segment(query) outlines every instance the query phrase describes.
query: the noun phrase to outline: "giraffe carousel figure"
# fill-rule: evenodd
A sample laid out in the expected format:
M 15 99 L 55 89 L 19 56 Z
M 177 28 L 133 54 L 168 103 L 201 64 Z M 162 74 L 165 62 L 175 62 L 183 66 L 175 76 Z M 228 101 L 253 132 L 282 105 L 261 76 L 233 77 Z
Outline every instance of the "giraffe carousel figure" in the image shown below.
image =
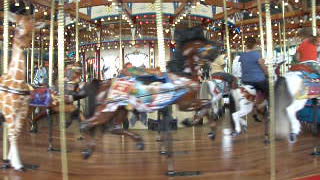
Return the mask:
M 24 0 L 17 8 L 13 3 L 10 7 L 9 18 L 8 20 L 16 24 L 15 33 L 12 46 L 12 55 L 7 74 L 3 74 L 0 79 L 0 109 L 6 121 L 8 129 L 9 149 L 7 166 L 13 167 L 16 170 L 21 171 L 25 170 L 20 158 L 18 144 L 18 139 L 24 122 L 27 119 L 30 96 L 30 92 L 28 84 L 26 82 L 26 60 L 24 52 L 24 48 L 28 47 L 31 43 L 31 33 L 33 28 L 40 28 L 44 27 L 45 23 L 35 22 L 32 17 L 33 8 L 30 2 Z M 28 5 L 30 8 L 26 8 Z

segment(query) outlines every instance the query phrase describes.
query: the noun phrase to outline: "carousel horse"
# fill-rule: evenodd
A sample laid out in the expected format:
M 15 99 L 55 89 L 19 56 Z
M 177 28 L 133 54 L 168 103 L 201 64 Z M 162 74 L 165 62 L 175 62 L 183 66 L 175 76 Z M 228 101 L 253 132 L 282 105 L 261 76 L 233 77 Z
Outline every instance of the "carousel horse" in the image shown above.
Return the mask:
M 232 89 L 232 93 L 233 97 L 235 100 L 237 108 L 237 111 L 232 114 L 233 120 L 235 127 L 235 133 L 234 131 L 232 135 L 237 136 L 241 134 L 239 133 L 244 133 L 247 131 L 248 127 L 247 122 L 243 117 L 247 116 L 249 113 L 254 112 L 253 118 L 257 121 L 261 122 L 260 121 L 258 117 L 262 117 L 265 126 L 264 131 L 265 138 L 264 142 L 269 144 L 269 120 L 267 116 L 268 102 L 269 101 L 265 98 L 268 96 L 256 90 L 253 86 L 249 85 L 241 85 L 236 89 Z M 274 65 L 275 69 L 276 78 L 280 77 L 280 68 L 282 64 L 283 66 L 284 61 L 280 62 L 278 62 Z
M 95 145 L 94 140 L 88 132 L 93 127 L 107 123 L 114 119 L 117 123 L 126 121 L 128 109 L 134 109 L 140 112 L 150 112 L 159 110 L 172 104 L 176 104 L 180 111 L 196 111 L 195 119 L 200 119 L 204 116 L 209 116 L 210 104 L 210 100 L 202 100 L 197 98 L 199 91 L 199 85 L 197 81 L 198 75 L 198 70 L 205 64 L 214 59 L 220 53 L 223 46 L 220 44 L 208 41 L 204 38 L 202 28 L 194 28 L 175 32 L 178 45 L 174 60 L 168 62 L 167 67 L 170 73 L 162 73 L 157 70 L 146 70 L 141 74 L 142 69 L 129 69 L 124 71 L 128 73 L 125 77 L 120 78 L 116 78 L 111 81 L 106 82 L 101 88 L 102 89 L 97 97 L 98 103 L 94 116 L 83 121 L 81 129 L 86 133 L 87 149 L 83 152 L 84 158 L 89 158 L 93 153 Z M 134 138 L 138 149 L 144 149 L 144 141 L 140 135 L 134 133 Z M 212 138 L 214 140 L 215 132 L 215 122 L 210 122 Z M 113 132 L 115 134 L 126 135 L 122 129 L 118 129 Z M 137 77 L 136 72 L 140 74 Z
M 276 135 L 279 137 L 289 137 L 289 141 L 293 143 L 297 141 L 297 136 L 301 130 L 301 125 L 296 115 L 298 111 L 302 109 L 306 104 L 308 100 L 312 99 L 316 99 L 320 97 L 320 78 L 318 73 L 309 66 L 302 63 L 301 64 L 293 65 L 285 75 L 277 80 L 275 90 L 275 107 L 276 129 Z
M 39 113 L 36 114 L 36 116 L 30 119 L 31 128 L 30 131 L 34 133 L 38 132 L 37 124 L 39 120 L 46 116 L 54 114 L 59 112 L 58 93 L 55 87 L 50 88 L 45 84 L 38 84 L 37 88 L 31 91 L 31 97 L 30 108 L 32 112 L 38 109 Z M 65 68 L 65 95 L 71 95 L 77 93 L 79 90 L 80 82 L 81 78 L 82 70 L 81 64 L 77 62 L 73 63 L 69 63 Z M 76 105 L 74 105 L 72 101 L 65 104 L 65 113 L 71 113 L 72 117 L 76 116 L 76 118 L 80 118 L 84 119 L 83 116 Z M 72 120 L 67 120 L 67 128 L 71 124 Z
M 32 10 L 33 8 L 29 2 L 27 1 L 18 7 L 16 7 L 12 3 L 10 7 L 11 11 L 9 14 L 9 21 L 16 23 L 15 33 L 12 48 L 12 56 L 8 71 L 9 72 L 1 76 L 0 81 L 0 108 L 5 119 L 8 129 L 8 133 L 10 148 L 8 155 L 8 161 L 5 165 L 8 167 L 12 166 L 16 170 L 23 171 L 24 167 L 20 159 L 18 144 L 18 140 L 24 121 L 27 120 L 30 96 L 30 90 L 28 84 L 25 82 L 26 78 L 26 63 L 24 51 L 31 43 L 31 35 L 32 29 L 36 28 L 38 29 L 44 27 L 45 23 L 35 22 L 32 17 Z M 28 11 L 25 7 L 25 5 L 31 7 Z
M 231 134 L 234 136 L 240 135 L 241 132 L 247 132 L 247 121 L 242 118 L 252 112 L 254 112 L 253 116 L 255 120 L 260 122 L 260 118 L 264 119 L 265 131 L 265 142 L 268 143 L 268 120 L 266 116 L 267 105 L 267 101 L 262 93 L 258 92 L 250 85 L 239 85 L 238 78 L 228 73 L 220 72 L 221 71 L 211 74 L 211 80 L 205 81 L 202 85 L 201 96 L 208 94 L 210 94 L 212 98 L 213 111 L 215 116 L 217 116 L 219 106 L 217 105 L 221 100 L 223 93 L 221 92 L 229 92 L 231 95 L 232 101 L 230 101 L 230 106 L 236 108 L 230 112 L 232 116 L 232 121 L 235 131 Z M 280 68 L 283 62 L 275 64 L 275 73 L 279 76 L 280 72 Z
M 35 76 L 33 82 L 34 86 L 37 87 L 44 85 L 42 84 L 47 84 L 48 82 L 48 73 L 46 68 L 42 66 L 41 68 L 40 66 L 39 70 L 38 68 L 35 74 Z

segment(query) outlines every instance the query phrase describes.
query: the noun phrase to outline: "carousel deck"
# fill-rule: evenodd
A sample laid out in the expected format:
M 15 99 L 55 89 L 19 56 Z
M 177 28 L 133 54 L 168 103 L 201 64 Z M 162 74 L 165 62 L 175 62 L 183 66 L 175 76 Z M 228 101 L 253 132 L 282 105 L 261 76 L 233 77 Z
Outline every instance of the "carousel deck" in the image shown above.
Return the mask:
M 269 146 L 263 144 L 263 123 L 251 122 L 248 133 L 239 137 L 231 137 L 227 135 L 222 135 L 225 130 L 228 126 L 226 121 L 220 121 L 221 127 L 216 141 L 213 144 L 207 137 L 207 127 L 202 127 L 188 128 L 180 129 L 174 133 L 174 148 L 176 152 L 175 159 L 175 166 L 177 171 L 201 171 L 202 175 L 191 177 L 175 177 L 174 179 L 207 179 L 230 180 L 265 180 L 270 179 L 270 150 Z M 143 151 L 136 150 L 133 142 L 129 139 L 114 135 L 106 134 L 97 140 L 98 146 L 96 152 L 90 160 L 82 160 L 80 150 L 82 148 L 81 141 L 75 140 L 78 136 L 77 133 L 68 132 L 67 136 L 68 144 L 68 149 L 72 151 L 68 155 L 68 163 L 69 179 L 74 180 L 101 180 L 105 179 L 116 180 L 155 180 L 172 179 L 165 175 L 167 164 L 166 157 L 159 154 L 159 142 L 156 142 L 157 132 L 142 130 L 135 130 L 144 136 L 146 143 L 146 149 Z M 20 148 L 22 152 L 23 161 L 26 163 L 36 164 L 41 165 L 39 169 L 34 171 L 30 170 L 26 172 L 16 172 L 12 170 L 0 170 L 0 179 L 11 180 L 27 180 L 31 179 L 42 180 L 51 180 L 62 179 L 61 168 L 60 153 L 56 152 L 47 152 L 47 129 L 43 123 L 38 134 L 31 134 L 25 131 L 21 137 L 20 142 Z M 320 144 L 319 137 L 314 137 L 309 133 L 305 132 L 294 145 L 289 144 L 285 141 L 278 141 L 276 144 L 276 164 L 277 170 L 276 179 L 291 179 L 305 176 L 313 174 L 320 174 L 320 158 L 313 157 L 309 155 L 315 145 Z M 55 146 L 59 145 L 58 131 L 55 131 Z M 71 126 L 75 129 L 76 123 Z

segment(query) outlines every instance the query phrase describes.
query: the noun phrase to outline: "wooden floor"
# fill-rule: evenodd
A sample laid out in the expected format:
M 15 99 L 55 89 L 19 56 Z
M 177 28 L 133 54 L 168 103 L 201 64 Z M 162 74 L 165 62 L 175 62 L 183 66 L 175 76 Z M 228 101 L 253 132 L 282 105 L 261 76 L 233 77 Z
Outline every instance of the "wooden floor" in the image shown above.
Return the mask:
M 207 127 L 202 127 L 188 128 L 180 129 L 174 133 L 174 149 L 178 152 L 175 156 L 175 165 L 176 171 L 200 171 L 203 173 L 199 176 L 187 177 L 169 177 L 165 175 L 167 164 L 166 157 L 159 154 L 159 144 L 156 140 L 158 133 L 144 130 L 137 131 L 145 137 L 146 145 L 146 149 L 143 151 L 135 150 L 133 142 L 129 139 L 118 136 L 107 134 L 98 139 L 98 147 L 96 152 L 92 158 L 88 160 L 82 160 L 80 152 L 82 146 L 81 141 L 75 140 L 78 136 L 76 133 L 68 132 L 68 147 L 72 152 L 68 154 L 68 163 L 69 179 L 74 180 L 156 180 L 177 179 L 234 180 L 265 180 L 270 179 L 270 150 L 269 146 L 263 144 L 263 130 L 262 123 L 254 122 L 250 122 L 249 127 L 249 133 L 236 137 L 222 134 L 228 132 L 228 121 L 220 121 L 219 133 L 215 142 L 211 142 L 207 137 Z M 0 179 L 11 180 L 54 180 L 62 179 L 61 168 L 60 154 L 56 152 L 47 152 L 47 128 L 42 125 L 39 134 L 31 134 L 25 131 L 20 140 L 20 148 L 22 152 L 23 161 L 26 163 L 39 164 L 40 168 L 34 171 L 31 170 L 23 173 L 12 170 L 0 170 Z M 320 173 L 320 158 L 309 155 L 315 145 L 320 144 L 319 137 L 313 137 L 309 132 L 304 132 L 299 138 L 299 142 L 293 145 L 289 144 L 285 141 L 278 141 L 276 144 L 276 179 L 281 179 L 285 180 Z M 59 145 L 58 133 L 56 130 L 55 135 L 55 146 Z

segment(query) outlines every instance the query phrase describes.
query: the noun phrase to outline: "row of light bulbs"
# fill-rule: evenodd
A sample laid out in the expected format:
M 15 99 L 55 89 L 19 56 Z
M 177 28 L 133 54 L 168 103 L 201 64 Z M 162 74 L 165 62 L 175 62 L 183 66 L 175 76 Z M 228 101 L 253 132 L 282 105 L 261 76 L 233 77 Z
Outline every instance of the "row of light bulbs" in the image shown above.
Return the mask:
M 191 9 L 197 8 L 195 7 L 201 4 L 201 2 L 203 2 L 206 0 L 201 0 L 199 1 L 198 1 L 194 4 L 190 4 L 190 5 L 185 7 L 184 12 L 179 15 L 174 19 L 173 24 L 172 26 L 174 27 L 179 23 L 186 17 L 189 12 L 190 14 Z

